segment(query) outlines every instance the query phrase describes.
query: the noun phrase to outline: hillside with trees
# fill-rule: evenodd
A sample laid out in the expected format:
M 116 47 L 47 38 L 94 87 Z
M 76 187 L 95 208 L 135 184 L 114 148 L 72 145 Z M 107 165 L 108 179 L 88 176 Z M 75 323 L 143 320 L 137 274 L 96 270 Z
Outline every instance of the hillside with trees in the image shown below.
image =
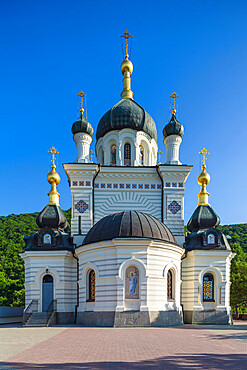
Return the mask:
M 5 217 L 0 217 L 0 306 L 24 306 L 24 261 L 20 258 L 19 253 L 24 252 L 25 244 L 23 238 L 25 235 L 29 235 L 38 230 L 36 223 L 36 218 L 39 213 L 33 213 L 29 214 L 22 214 L 18 215 L 12 214 Z M 231 304 L 234 312 L 242 313 L 247 312 L 247 224 L 239 224 L 235 225 L 229 225 L 219 226 L 219 229 L 227 235 L 230 235 L 232 239 L 231 246 L 236 255 L 232 262 L 231 273 Z M 71 213 L 70 209 L 63 212 L 70 223 Z

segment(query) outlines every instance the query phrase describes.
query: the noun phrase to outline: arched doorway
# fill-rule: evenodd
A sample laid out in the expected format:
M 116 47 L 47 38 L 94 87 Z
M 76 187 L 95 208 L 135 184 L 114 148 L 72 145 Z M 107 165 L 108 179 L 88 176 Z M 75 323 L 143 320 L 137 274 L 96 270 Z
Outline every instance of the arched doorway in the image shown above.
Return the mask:
M 46 274 L 43 278 L 42 283 L 42 312 L 46 312 L 53 298 L 53 278 L 50 274 Z

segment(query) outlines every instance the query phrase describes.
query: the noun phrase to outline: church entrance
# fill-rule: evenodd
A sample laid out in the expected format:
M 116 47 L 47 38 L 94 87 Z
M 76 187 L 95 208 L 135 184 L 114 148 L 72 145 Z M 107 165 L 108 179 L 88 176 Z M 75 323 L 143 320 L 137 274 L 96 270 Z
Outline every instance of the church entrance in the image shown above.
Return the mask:
M 47 274 L 43 277 L 42 286 L 42 312 L 46 312 L 53 298 L 53 278 L 51 275 Z

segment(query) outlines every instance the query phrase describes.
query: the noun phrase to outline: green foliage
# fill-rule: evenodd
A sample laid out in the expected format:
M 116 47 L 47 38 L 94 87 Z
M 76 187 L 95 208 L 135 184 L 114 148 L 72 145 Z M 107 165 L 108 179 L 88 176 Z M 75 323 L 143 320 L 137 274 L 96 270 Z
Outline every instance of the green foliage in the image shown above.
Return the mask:
M 235 225 L 229 225 L 219 226 L 218 229 L 226 235 L 228 235 L 232 237 L 231 243 L 237 243 L 242 247 L 243 251 L 247 253 L 247 224 L 237 224 Z
M 24 252 L 25 244 L 23 238 L 26 235 L 30 235 L 39 229 L 36 224 L 36 218 L 39 213 L 32 213 L 30 214 L 24 214 L 16 215 L 12 214 L 6 217 L 0 217 L 0 306 L 24 306 L 25 295 L 24 286 L 24 263 L 18 254 Z M 64 212 L 69 224 L 71 219 L 71 211 L 70 209 Z
M 236 255 L 233 259 L 231 265 L 231 305 L 235 313 L 245 313 L 247 310 L 247 253 L 244 252 L 239 244 L 235 243 L 231 245 L 232 251 L 236 253 Z

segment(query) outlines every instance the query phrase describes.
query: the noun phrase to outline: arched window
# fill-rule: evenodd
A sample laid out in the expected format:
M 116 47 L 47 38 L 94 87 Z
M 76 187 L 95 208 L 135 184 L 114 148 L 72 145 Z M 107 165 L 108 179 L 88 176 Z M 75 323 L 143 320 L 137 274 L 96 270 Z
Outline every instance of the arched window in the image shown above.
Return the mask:
M 112 165 L 116 165 L 116 146 L 114 143 L 111 147 L 111 163 Z
M 167 274 L 167 298 L 168 300 L 172 300 L 174 299 L 173 294 L 173 279 L 172 272 L 170 269 Z
M 95 272 L 94 270 L 90 270 L 89 274 L 88 275 L 88 301 L 93 302 L 95 301 Z
M 139 148 L 140 152 L 139 157 L 139 163 L 140 165 L 144 165 L 144 149 L 142 145 L 140 145 Z
M 131 147 L 129 143 L 126 143 L 124 146 L 124 165 L 131 165 Z
M 134 266 L 130 266 L 126 269 L 125 276 L 125 298 L 128 299 L 139 299 L 139 270 Z
M 214 278 L 212 274 L 208 273 L 206 273 L 203 277 L 203 301 L 213 301 L 214 299 Z

